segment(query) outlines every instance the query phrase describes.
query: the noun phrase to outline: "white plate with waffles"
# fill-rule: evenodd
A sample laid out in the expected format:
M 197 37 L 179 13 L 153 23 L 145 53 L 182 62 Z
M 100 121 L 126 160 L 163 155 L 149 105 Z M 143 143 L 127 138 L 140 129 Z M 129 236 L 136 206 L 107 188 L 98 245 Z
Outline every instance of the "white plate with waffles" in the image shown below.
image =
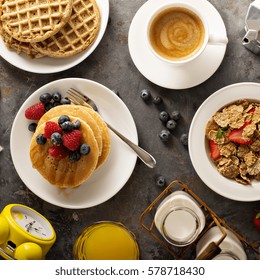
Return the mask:
M 213 75 L 220 65 L 224 57 L 226 49 L 226 44 L 207 45 L 203 53 L 193 61 L 181 66 L 174 66 L 159 60 L 155 56 L 151 51 L 146 40 L 146 20 L 158 5 L 158 1 L 161 5 L 175 2 L 175 0 L 149 0 L 138 10 L 133 19 L 129 29 L 128 40 L 129 51 L 133 62 L 142 75 L 155 84 L 170 89 L 184 89 L 193 87 L 203 82 Z M 208 0 L 197 0 L 195 4 L 197 9 L 205 15 L 208 22 L 210 31 L 213 33 L 226 35 L 226 29 L 223 21 L 220 15 L 214 6 Z M 189 0 L 182 0 L 183 3 L 192 3 L 195 1 Z
M 136 154 L 123 142 L 114 134 L 110 131 L 111 141 L 111 149 L 108 157 L 105 163 L 92 174 L 80 187 L 73 189 L 61 189 L 48 183 L 40 174 L 36 169 L 32 168 L 29 152 L 29 148 L 32 134 L 28 129 L 28 124 L 31 122 L 25 118 L 24 113 L 27 107 L 39 102 L 39 97 L 42 93 L 47 92 L 51 93 L 58 90 L 63 96 L 70 87 L 74 87 L 78 90 L 87 93 L 87 95 L 97 104 L 101 117 L 128 138 L 137 144 L 138 138 L 136 127 L 134 121 L 130 112 L 121 99 L 113 92 L 101 84 L 89 80 L 77 78 L 68 78 L 54 81 L 43 86 L 34 92 L 24 103 L 19 110 L 14 121 L 11 132 L 10 146 L 12 159 L 17 172 L 24 183 L 32 192 L 42 199 L 54 205 L 65 208 L 76 209 L 80 209 L 92 207 L 100 204 L 106 201 L 115 195 L 126 183 L 134 170 L 137 158 Z
M 61 58 L 45 57 L 33 59 L 29 58 L 26 54 L 18 54 L 14 51 L 9 50 L 4 43 L 0 36 L 0 53 L 1 57 L 14 66 L 23 70 L 34 73 L 46 74 L 60 72 L 71 68 L 75 66 L 81 62 L 89 56 L 96 48 L 99 44 L 105 32 L 107 25 L 109 14 L 109 0 L 95 0 L 98 6 L 100 11 L 101 19 L 100 29 L 94 42 L 84 51 L 78 54 L 65 58 Z

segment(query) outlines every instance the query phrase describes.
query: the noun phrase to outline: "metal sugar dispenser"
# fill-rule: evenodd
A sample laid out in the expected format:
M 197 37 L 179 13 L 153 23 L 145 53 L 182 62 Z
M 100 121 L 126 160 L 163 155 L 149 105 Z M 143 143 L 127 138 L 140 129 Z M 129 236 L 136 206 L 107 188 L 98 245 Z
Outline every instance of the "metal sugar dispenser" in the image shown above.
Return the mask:
M 245 47 L 251 51 L 256 54 L 260 54 L 260 0 L 254 0 L 249 6 L 246 17 L 245 23 L 245 27 L 246 33 L 242 41 L 242 43 Z

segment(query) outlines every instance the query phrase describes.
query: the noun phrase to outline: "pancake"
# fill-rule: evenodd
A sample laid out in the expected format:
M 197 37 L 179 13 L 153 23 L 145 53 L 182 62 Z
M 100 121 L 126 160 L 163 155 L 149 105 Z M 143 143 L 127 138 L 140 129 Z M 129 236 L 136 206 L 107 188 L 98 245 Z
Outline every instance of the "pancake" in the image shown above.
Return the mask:
M 90 177 L 96 168 L 98 162 L 99 154 L 99 150 L 98 145 L 93 132 L 89 125 L 81 119 L 81 125 L 80 129 L 82 133 L 82 137 L 81 142 L 86 143 L 90 146 L 91 150 L 89 154 L 85 156 L 81 156 L 80 160 L 75 162 L 71 162 L 67 156 L 64 158 L 59 160 L 49 155 L 48 150 L 52 145 L 49 139 L 47 141 L 44 145 L 40 145 L 36 143 L 36 138 L 38 134 L 44 133 L 45 122 L 38 126 L 32 138 L 30 146 L 30 156 L 33 168 L 37 169 L 40 174 L 48 181 L 52 184 L 60 188 L 73 188 L 77 187 L 83 183 L 86 179 Z M 58 117 L 49 120 L 57 123 Z M 76 119 L 75 117 L 69 116 L 72 121 Z
M 109 130 L 105 122 L 99 114 L 91 108 L 83 106 L 81 107 L 90 114 L 97 123 L 100 128 L 101 128 L 102 138 L 102 152 L 98 160 L 97 167 L 97 168 L 101 166 L 106 160 L 108 157 L 110 150 L 111 146 L 111 142 Z
M 99 149 L 99 155 L 103 154 L 102 153 L 102 140 L 103 136 L 102 135 L 100 126 L 89 113 L 85 110 L 84 111 L 84 107 L 76 105 L 62 105 L 54 107 L 45 113 L 40 120 L 39 119 L 38 126 L 39 126 L 43 123 L 55 117 L 58 117 L 62 115 L 67 115 L 72 116 L 78 118 L 82 120 L 88 124 L 92 130 L 97 141 L 97 142 Z

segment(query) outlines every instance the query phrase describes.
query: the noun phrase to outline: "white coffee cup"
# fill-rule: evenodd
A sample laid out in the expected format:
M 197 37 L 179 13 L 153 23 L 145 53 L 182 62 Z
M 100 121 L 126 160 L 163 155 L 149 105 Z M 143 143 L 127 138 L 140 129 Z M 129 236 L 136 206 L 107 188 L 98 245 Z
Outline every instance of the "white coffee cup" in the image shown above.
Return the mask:
M 228 44 L 228 37 L 224 34 L 211 34 L 209 28 L 206 18 L 197 8 L 190 4 L 178 2 L 173 2 L 157 7 L 150 16 L 147 22 L 146 29 L 147 42 L 150 50 L 158 59 L 176 66 L 185 64 L 192 61 L 202 54 L 208 44 Z M 194 44 L 195 49 L 186 55 L 176 57 L 172 54 L 178 54 L 185 53 L 186 47 L 193 45 L 188 39 L 195 39 L 197 46 Z M 183 13 L 185 18 L 189 20 L 189 25 L 185 25 L 185 21 L 178 20 L 178 25 L 176 13 Z M 183 40 L 183 42 L 177 41 L 177 44 L 175 38 L 176 33 L 180 38 L 179 34 L 188 34 Z M 161 27 L 154 32 L 154 27 L 159 21 Z M 166 49 L 171 54 L 167 56 L 166 53 Z M 188 44 L 184 46 L 185 41 L 188 41 Z M 158 41 L 159 37 L 159 42 L 158 44 L 154 41 Z M 169 20 L 167 23 L 167 16 Z M 161 49 L 158 48 L 159 44 Z

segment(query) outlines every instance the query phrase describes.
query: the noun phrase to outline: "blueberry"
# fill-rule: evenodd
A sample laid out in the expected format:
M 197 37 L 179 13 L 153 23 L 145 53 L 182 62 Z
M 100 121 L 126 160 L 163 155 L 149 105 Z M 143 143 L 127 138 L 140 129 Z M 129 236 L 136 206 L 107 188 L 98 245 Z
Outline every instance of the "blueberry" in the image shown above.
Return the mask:
M 47 104 L 51 102 L 52 98 L 52 97 L 50 93 L 44 93 L 40 95 L 40 101 L 45 104 Z
M 162 98 L 159 96 L 157 96 L 153 98 L 152 102 L 157 105 L 161 103 L 162 103 Z
M 55 107 L 61 105 L 60 102 L 55 101 L 54 103 L 53 101 L 53 107 Z
M 48 103 L 44 105 L 45 111 L 48 111 L 53 108 L 53 103 L 49 102 L 51 103 Z
M 75 151 L 70 151 L 69 154 L 69 160 L 73 162 L 78 161 L 81 157 L 81 155 L 79 151 L 77 150 Z
M 148 101 L 151 97 L 151 93 L 146 89 L 142 89 L 144 90 L 141 90 L 140 94 L 141 98 L 145 101 Z
M 175 120 L 175 121 L 179 119 L 180 117 L 180 112 L 176 110 L 174 111 L 170 114 L 171 119 Z
M 81 145 L 79 150 L 81 155 L 85 155 L 89 154 L 90 150 L 90 146 L 89 145 L 84 143 L 84 144 Z
M 61 145 L 63 141 L 62 136 L 60 133 L 56 132 L 55 132 L 51 134 L 51 139 L 50 137 L 52 144 L 57 145 Z
M 160 139 L 164 142 L 167 142 L 169 140 L 170 132 L 170 131 L 165 129 L 161 131 L 159 135 Z
M 185 133 L 181 135 L 180 140 L 183 145 L 187 146 L 188 144 L 188 134 L 185 134 Z
M 44 134 L 39 134 L 38 136 L 37 134 L 36 140 L 37 144 L 44 145 L 45 144 L 47 140 L 43 135 Z
M 74 126 L 74 129 L 79 129 L 81 125 L 81 123 L 79 119 L 77 119 L 72 122 Z
M 177 123 L 175 122 L 176 121 L 171 119 L 167 121 L 166 126 L 169 130 L 174 130 L 176 127 Z
M 28 130 L 32 132 L 35 132 L 37 125 L 36 123 L 30 123 L 28 126 Z
M 70 120 L 69 116 L 65 115 L 61 115 L 58 120 L 58 124 L 60 125 L 65 122 L 67 121 L 71 121 Z
M 159 115 L 159 119 L 163 122 L 167 122 L 170 118 L 169 113 L 165 111 L 161 111 Z
M 64 97 L 66 98 L 61 98 L 60 103 L 62 105 L 71 104 L 71 102 L 68 98 Z
M 64 122 L 60 125 L 63 131 L 66 132 L 72 131 L 74 128 L 74 124 L 73 123 L 69 121 L 66 121 Z
M 160 175 L 160 177 L 159 175 L 156 179 L 156 185 L 159 187 L 166 187 L 166 178 L 165 177 Z
M 52 98 L 54 102 L 60 102 L 61 100 L 61 94 L 59 92 L 55 92 L 52 94 Z

